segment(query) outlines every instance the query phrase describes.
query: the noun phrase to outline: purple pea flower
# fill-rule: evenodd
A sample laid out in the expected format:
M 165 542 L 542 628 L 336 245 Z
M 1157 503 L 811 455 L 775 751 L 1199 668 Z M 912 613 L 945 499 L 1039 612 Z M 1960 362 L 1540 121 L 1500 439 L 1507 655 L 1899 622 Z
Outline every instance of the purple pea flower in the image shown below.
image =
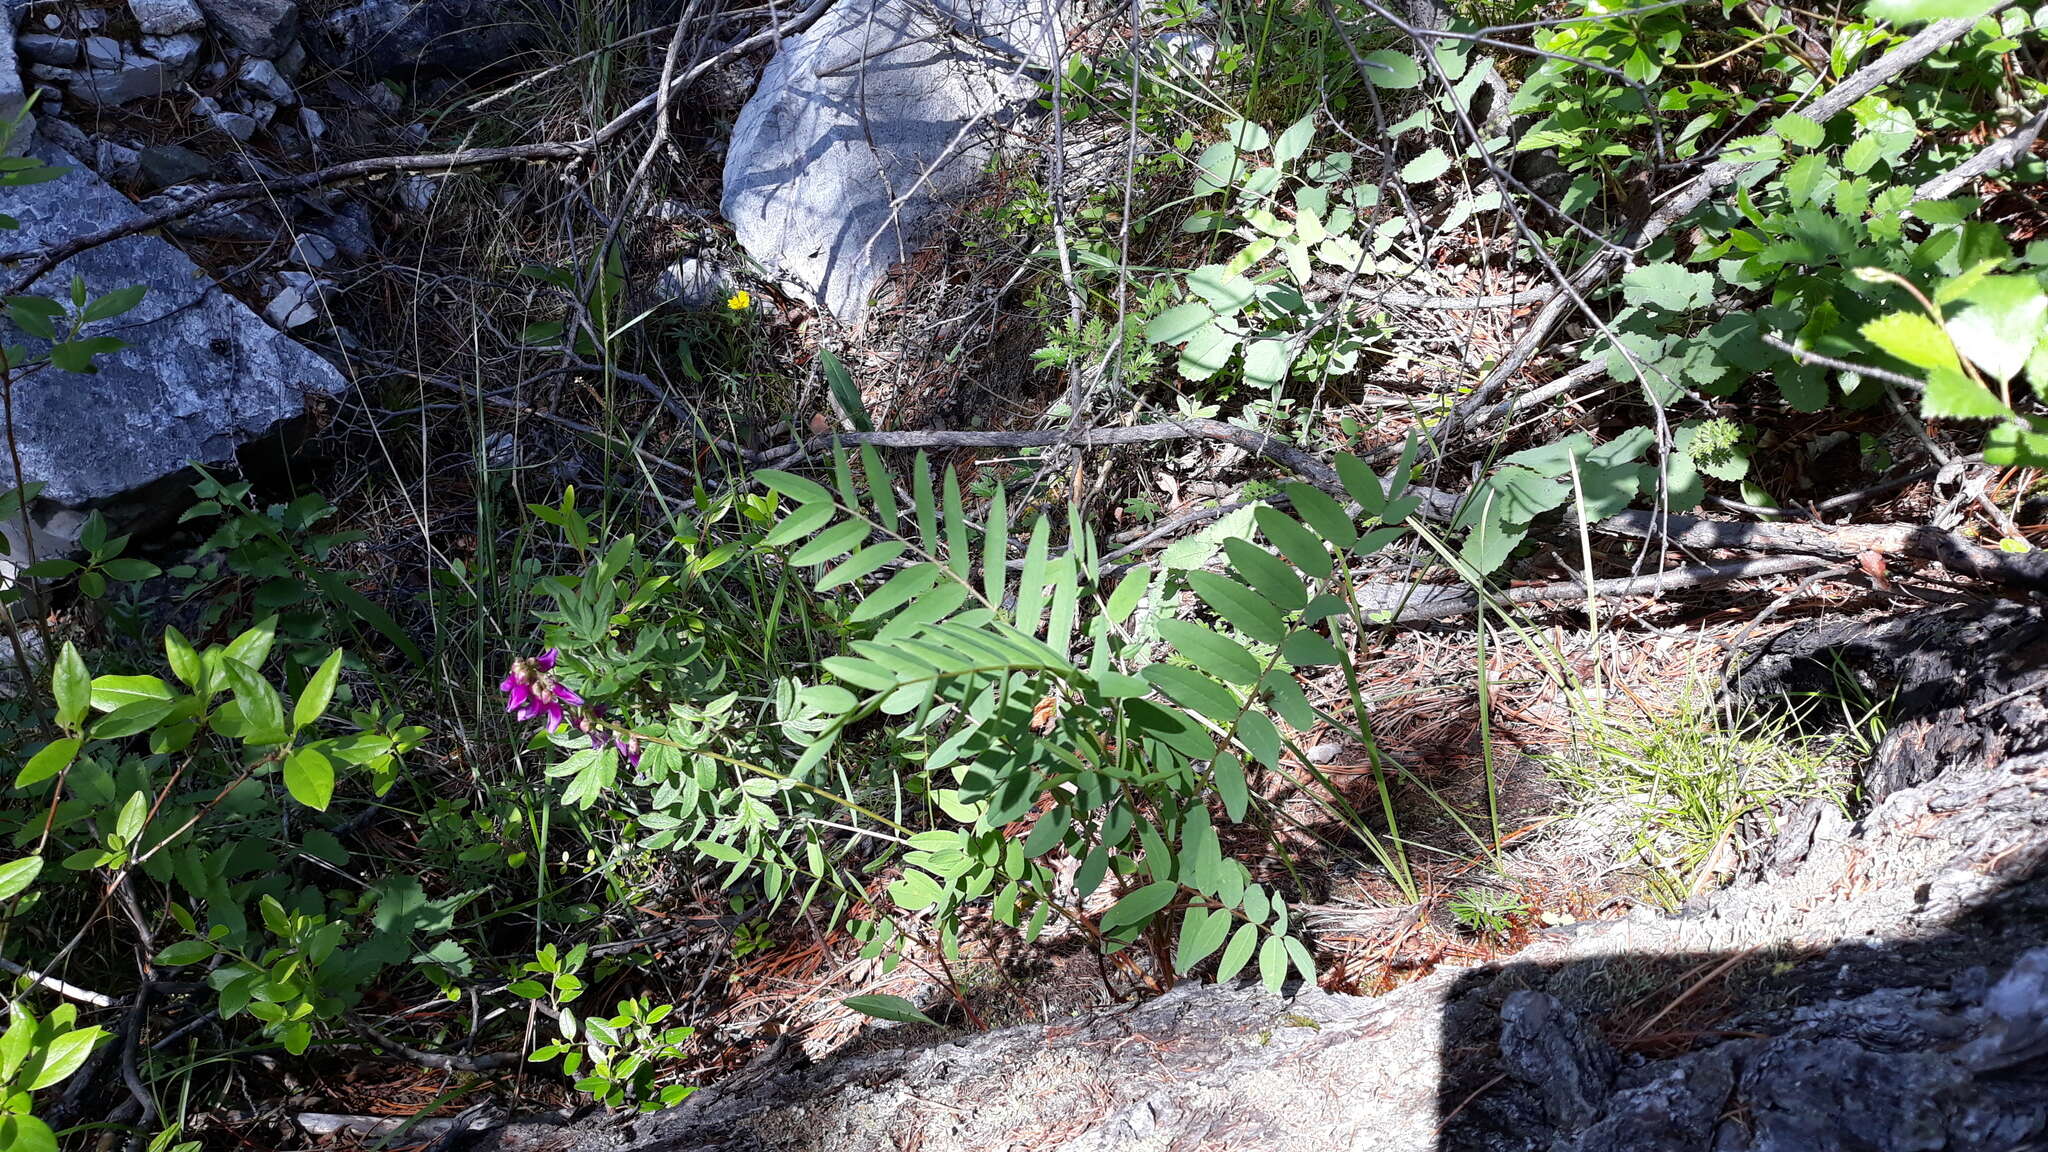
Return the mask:
M 590 705 L 578 693 L 557 681 L 551 674 L 559 662 L 559 649 L 551 648 L 537 657 L 515 659 L 510 672 L 500 683 L 500 690 L 506 694 L 506 711 L 522 721 L 544 719 L 546 731 L 554 732 L 570 726 L 590 739 L 592 749 L 614 748 L 629 765 L 639 767 L 642 750 L 638 738 L 629 734 L 623 738 L 610 733 L 603 705 Z

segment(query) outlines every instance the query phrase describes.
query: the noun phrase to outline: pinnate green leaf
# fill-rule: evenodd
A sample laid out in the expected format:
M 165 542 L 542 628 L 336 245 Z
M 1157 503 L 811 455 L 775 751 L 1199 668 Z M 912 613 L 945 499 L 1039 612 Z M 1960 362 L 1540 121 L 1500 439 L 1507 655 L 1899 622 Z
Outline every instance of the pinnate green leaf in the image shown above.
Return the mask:
M 902 997 L 888 994 L 871 994 L 848 997 L 842 1000 L 842 1004 L 855 1011 L 873 1018 L 900 1023 L 918 1023 L 937 1026 L 937 1022 L 917 1008 L 915 1004 Z
M 1100 929 L 1106 934 L 1129 926 L 1143 923 L 1164 908 L 1181 889 L 1174 881 L 1162 880 L 1144 886 L 1122 897 L 1103 914 L 1100 921 Z

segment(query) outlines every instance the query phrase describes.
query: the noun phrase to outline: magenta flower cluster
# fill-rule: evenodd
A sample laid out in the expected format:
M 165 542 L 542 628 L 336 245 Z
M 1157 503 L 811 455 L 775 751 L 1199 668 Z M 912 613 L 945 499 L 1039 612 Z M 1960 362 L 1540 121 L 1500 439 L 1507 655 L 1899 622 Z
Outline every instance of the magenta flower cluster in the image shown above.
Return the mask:
M 605 720 L 603 705 L 588 705 L 583 698 L 558 680 L 554 674 L 559 658 L 559 650 L 551 648 L 536 658 L 515 658 L 511 670 L 499 686 L 506 696 L 506 711 L 522 721 L 544 719 L 546 731 L 554 732 L 571 725 L 589 739 L 593 748 L 614 747 L 629 764 L 638 767 L 642 749 L 638 738 L 629 734 L 622 739 Z

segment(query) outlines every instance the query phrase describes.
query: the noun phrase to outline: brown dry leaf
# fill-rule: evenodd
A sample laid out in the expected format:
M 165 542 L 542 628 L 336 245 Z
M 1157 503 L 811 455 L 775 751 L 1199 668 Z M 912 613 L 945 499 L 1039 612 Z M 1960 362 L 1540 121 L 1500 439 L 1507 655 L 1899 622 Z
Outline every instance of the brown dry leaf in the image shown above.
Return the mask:
M 1048 694 L 1034 707 L 1030 724 L 1032 730 L 1042 735 L 1049 733 L 1057 722 L 1059 711 L 1059 702 L 1056 696 Z

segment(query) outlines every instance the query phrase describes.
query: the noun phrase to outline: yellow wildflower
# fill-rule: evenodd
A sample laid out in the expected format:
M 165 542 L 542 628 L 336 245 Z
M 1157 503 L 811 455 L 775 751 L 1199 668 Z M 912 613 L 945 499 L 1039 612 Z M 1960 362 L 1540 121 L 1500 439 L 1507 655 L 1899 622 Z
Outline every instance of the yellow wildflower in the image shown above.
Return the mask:
M 751 305 L 752 299 L 750 293 L 744 290 L 738 290 L 727 300 L 727 307 L 734 311 L 741 311 L 746 309 Z

